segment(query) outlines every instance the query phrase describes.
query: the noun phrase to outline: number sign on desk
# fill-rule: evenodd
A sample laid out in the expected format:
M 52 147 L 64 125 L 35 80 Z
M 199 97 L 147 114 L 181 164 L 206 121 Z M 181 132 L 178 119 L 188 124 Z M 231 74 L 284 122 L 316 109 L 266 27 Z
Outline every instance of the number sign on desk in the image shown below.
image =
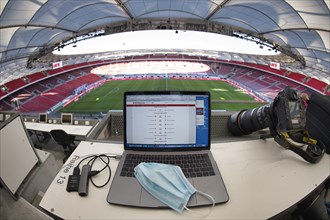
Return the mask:
M 21 184 L 26 177 L 39 160 L 34 148 L 29 138 L 21 118 L 19 114 L 14 115 L 2 124 L 0 128 L 0 175 L 1 181 L 14 197 L 16 193 Z

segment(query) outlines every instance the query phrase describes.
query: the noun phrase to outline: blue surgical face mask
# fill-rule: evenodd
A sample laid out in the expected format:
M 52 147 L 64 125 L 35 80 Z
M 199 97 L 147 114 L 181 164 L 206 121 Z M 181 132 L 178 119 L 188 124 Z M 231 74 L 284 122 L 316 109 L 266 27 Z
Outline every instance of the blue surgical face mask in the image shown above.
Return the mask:
M 183 173 L 180 167 L 172 165 L 156 163 L 141 163 L 135 167 L 135 176 L 144 189 L 160 201 L 180 213 L 185 209 L 188 202 L 192 195 L 198 191 L 190 184 L 190 183 L 186 178 Z M 214 206 L 214 201 L 212 197 L 205 195 L 211 199 Z

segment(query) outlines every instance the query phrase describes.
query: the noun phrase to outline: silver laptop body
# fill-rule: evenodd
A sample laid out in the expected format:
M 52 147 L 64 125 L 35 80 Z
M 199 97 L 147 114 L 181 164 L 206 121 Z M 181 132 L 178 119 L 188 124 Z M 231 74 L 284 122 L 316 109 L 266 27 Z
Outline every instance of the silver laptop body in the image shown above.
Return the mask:
M 152 91 L 147 92 L 125 92 L 124 97 L 124 152 L 118 166 L 107 197 L 107 201 L 112 204 L 141 207 L 151 207 L 156 208 L 165 207 L 167 206 L 160 202 L 143 189 L 132 172 L 132 168 L 140 162 L 158 162 L 159 157 L 172 160 L 164 163 L 179 165 L 188 179 L 196 189 L 210 195 L 214 198 L 216 204 L 227 202 L 229 199 L 227 191 L 219 170 L 210 150 L 210 129 L 211 115 L 210 102 L 210 92 L 172 91 Z M 198 194 L 194 194 L 188 203 L 188 207 L 211 205 L 211 202 L 206 198 Z M 204 160 L 196 160 L 201 156 L 210 162 L 204 162 Z M 212 168 L 206 166 L 208 163 Z

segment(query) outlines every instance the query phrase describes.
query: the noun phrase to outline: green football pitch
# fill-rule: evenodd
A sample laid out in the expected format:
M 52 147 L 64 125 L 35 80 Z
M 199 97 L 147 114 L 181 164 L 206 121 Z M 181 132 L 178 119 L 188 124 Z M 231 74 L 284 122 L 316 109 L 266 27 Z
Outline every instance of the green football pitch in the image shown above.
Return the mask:
M 76 101 L 63 108 L 62 112 L 80 113 L 101 112 L 106 112 L 110 110 L 123 110 L 123 95 L 125 91 L 151 91 L 155 90 L 164 91 L 180 90 L 189 91 L 210 91 L 211 95 L 211 106 L 212 110 L 220 110 L 235 111 L 252 108 L 263 105 L 265 104 L 263 103 L 256 102 L 253 97 L 245 93 L 241 90 L 223 81 L 211 80 L 180 80 L 162 79 L 158 80 L 128 80 L 108 81 L 101 86 L 91 91 L 87 94 Z

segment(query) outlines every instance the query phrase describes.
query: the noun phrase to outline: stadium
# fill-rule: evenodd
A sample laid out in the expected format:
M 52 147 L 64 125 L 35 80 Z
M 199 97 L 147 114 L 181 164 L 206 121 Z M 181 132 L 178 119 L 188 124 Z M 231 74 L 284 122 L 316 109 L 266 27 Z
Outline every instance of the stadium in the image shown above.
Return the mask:
M 123 123 L 124 93 L 128 91 L 208 91 L 211 95 L 211 110 L 212 114 L 211 137 L 213 142 L 231 142 L 254 139 L 258 139 L 263 130 L 251 137 L 232 137 L 227 127 L 227 122 L 230 115 L 241 110 L 261 107 L 273 102 L 281 91 L 289 86 L 295 90 L 299 96 L 304 93 L 310 96 L 317 94 L 326 97 L 330 97 L 330 19 L 329 2 L 322 0 L 302 1 L 286 0 L 272 1 L 252 0 L 189 1 L 185 0 L 171 1 L 137 1 L 133 0 L 123 1 L 106 0 L 102 1 L 64 1 L 59 5 L 57 0 L 39 1 L 27 1 L 9 0 L 1 3 L 0 33 L 1 37 L 0 68 L 0 125 L 5 126 L 5 121 L 16 115 L 20 115 L 34 145 L 54 153 L 54 148 L 45 145 L 56 145 L 55 156 L 60 150 L 59 159 L 70 155 L 63 154 L 61 146 L 43 131 L 28 129 L 28 123 L 44 123 L 54 127 L 63 123 L 64 114 L 71 116 L 70 125 L 93 127 L 89 137 L 78 141 L 122 142 L 124 134 Z M 140 48 L 141 42 L 131 37 L 134 47 L 128 48 L 129 42 L 119 41 L 110 45 L 108 50 L 74 54 L 65 54 L 66 49 L 79 52 L 85 42 L 109 36 L 119 36 L 124 33 L 134 33 L 153 31 L 170 33 L 174 36 L 191 36 L 195 33 L 214 34 L 253 44 L 259 51 L 265 51 L 272 55 L 253 54 L 247 53 L 243 47 L 241 51 L 227 51 L 213 45 L 208 48 L 199 48 L 196 41 L 185 47 L 174 43 L 166 48 L 160 39 L 153 47 Z M 305 197 L 266 217 L 290 219 L 295 214 L 304 219 L 315 216 L 314 210 L 305 208 L 308 199 L 315 198 L 311 190 Z M 197 39 L 207 44 L 208 37 Z M 328 178 L 318 185 L 326 186 Z M 325 216 L 324 211 L 316 217 Z M 8 218 L 12 215 L 0 213 Z M 40 136 L 44 137 L 44 142 L 39 140 Z

